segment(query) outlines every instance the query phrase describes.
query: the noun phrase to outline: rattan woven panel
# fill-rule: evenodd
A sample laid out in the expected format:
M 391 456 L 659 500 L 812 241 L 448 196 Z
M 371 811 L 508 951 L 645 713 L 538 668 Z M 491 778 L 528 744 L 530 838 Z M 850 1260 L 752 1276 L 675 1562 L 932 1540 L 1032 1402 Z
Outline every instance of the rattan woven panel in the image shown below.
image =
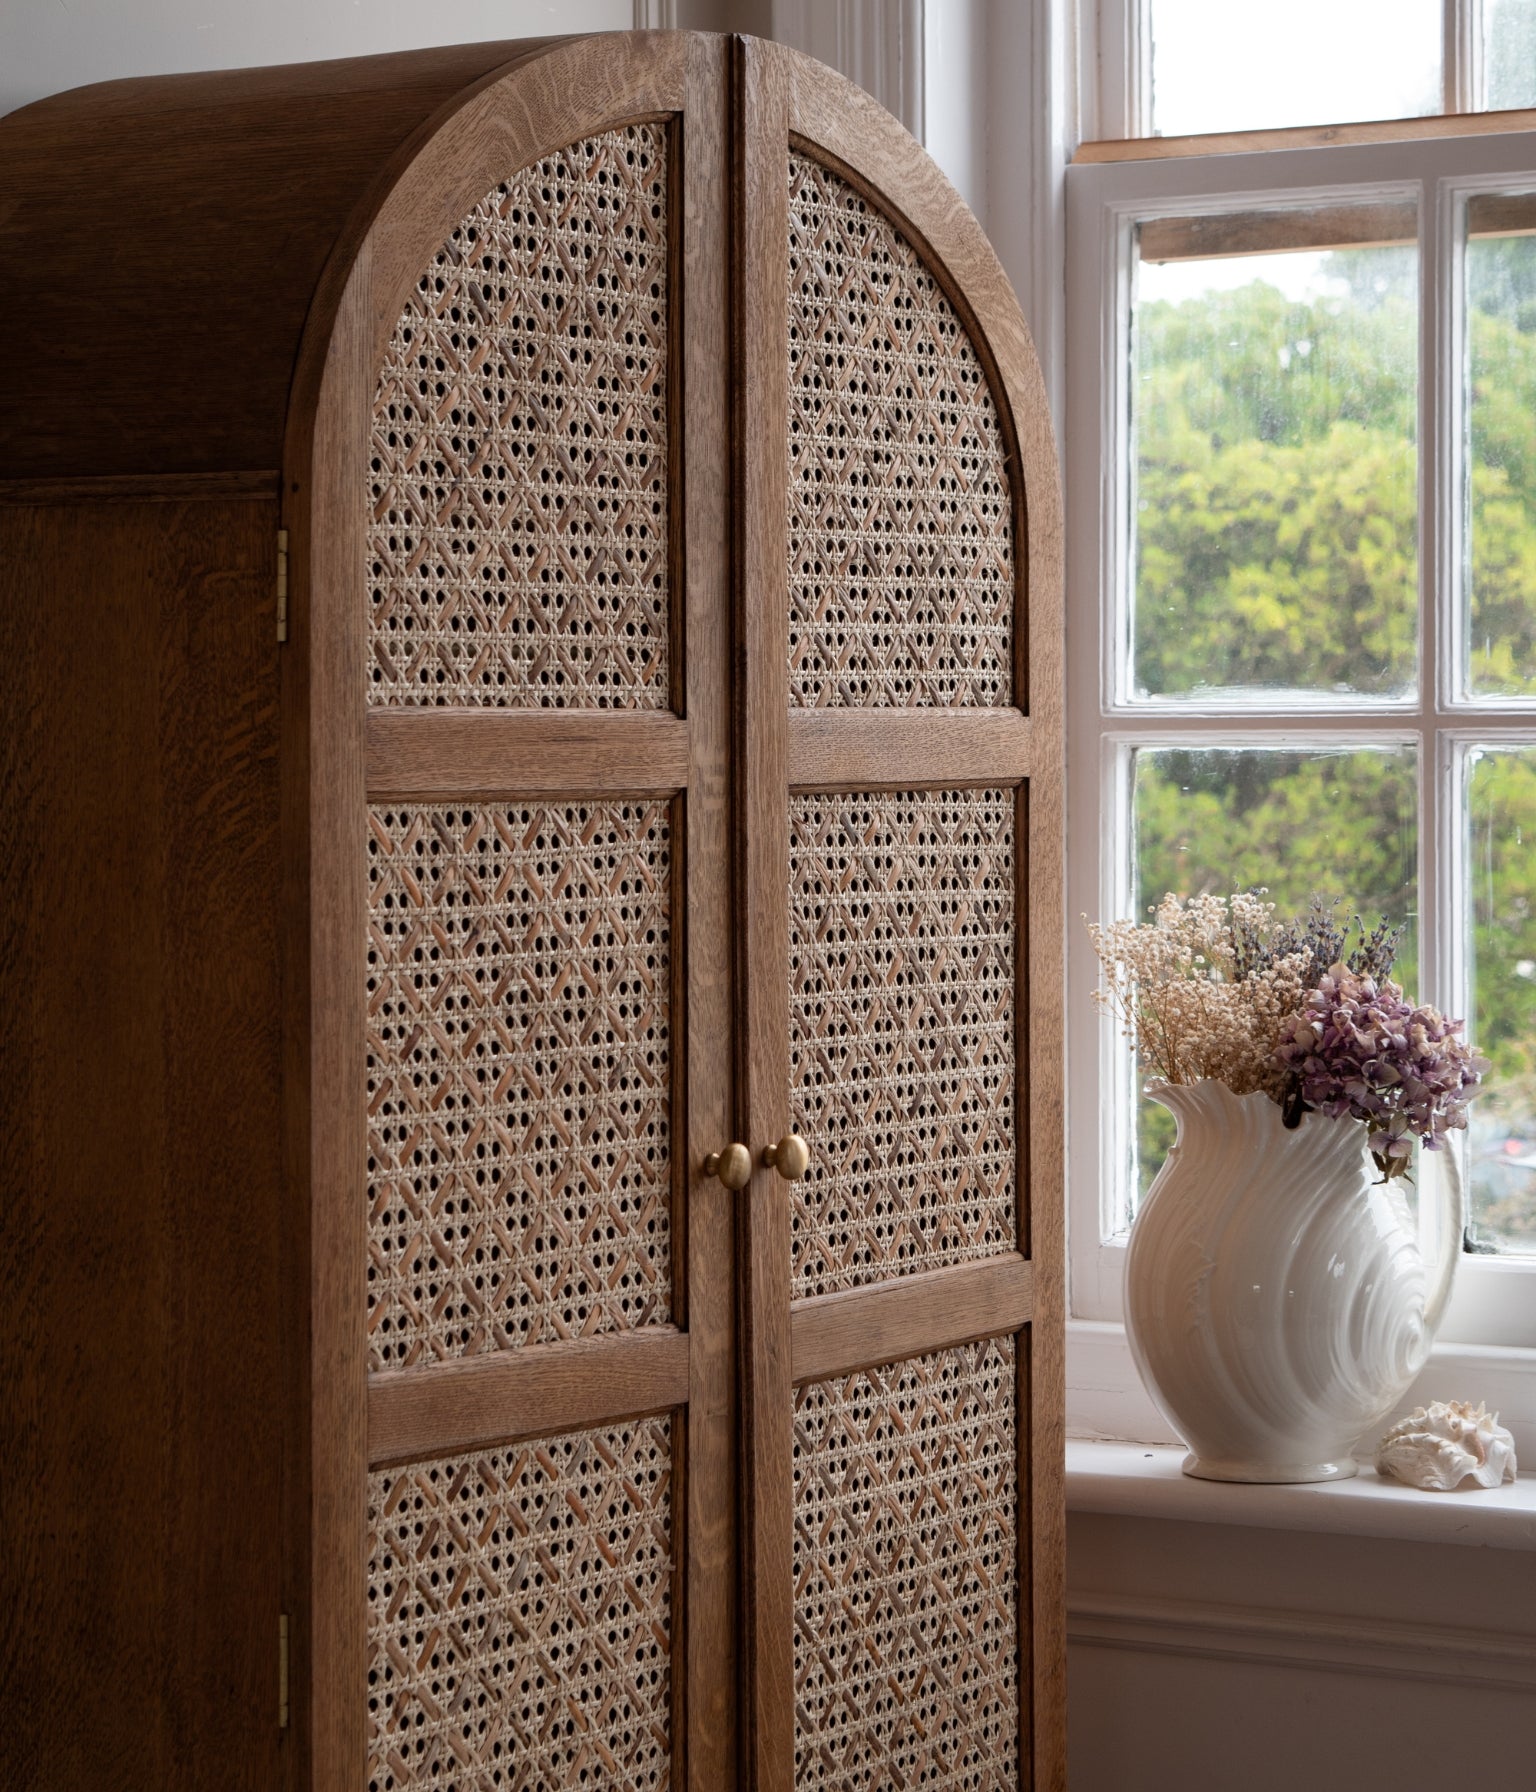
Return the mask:
M 1011 701 L 1015 588 L 1012 500 L 1004 439 L 983 367 L 962 322 L 932 274 L 891 221 L 842 178 L 804 156 L 791 154 L 789 180 L 789 488 L 790 701 L 801 706 L 1001 705 Z
M 663 1418 L 371 1474 L 368 1492 L 369 1706 L 369 1792 L 431 1787 L 436 1792 L 498 1792 L 579 1787 L 638 1792 L 670 1785 L 672 1516 L 670 1421 Z
M 598 802 L 457 809 L 376 806 L 369 809 L 368 1059 L 370 1367 L 383 1369 L 666 1321 L 670 1313 L 670 836 L 665 802 Z
M 797 1792 L 886 1792 L 896 1786 L 1017 1792 L 1020 1748 L 1016 1386 L 1014 1340 L 1005 1338 L 949 1350 L 797 1390 L 794 1425 L 794 1653 Z
M 1016 1249 L 1015 860 L 1013 797 L 1005 790 L 791 796 L 790 803 L 790 1099 L 794 1125 L 812 1144 L 810 1170 L 792 1190 L 792 1293 L 796 1299 Z
M 667 136 L 662 124 L 638 124 L 583 140 L 504 180 L 461 221 L 417 283 L 387 350 L 374 402 L 369 499 L 370 701 L 376 704 L 664 708 L 668 703 Z

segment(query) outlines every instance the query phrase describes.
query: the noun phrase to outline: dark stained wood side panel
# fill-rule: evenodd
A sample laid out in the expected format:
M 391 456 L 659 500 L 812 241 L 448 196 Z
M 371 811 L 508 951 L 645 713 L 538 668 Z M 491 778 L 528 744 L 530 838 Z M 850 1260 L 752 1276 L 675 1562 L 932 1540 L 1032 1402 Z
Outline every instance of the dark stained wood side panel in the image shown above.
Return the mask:
M 273 624 L 276 506 L 238 502 L 0 509 L 0 575 L 7 621 L 0 797 L 7 885 L 0 911 L 0 955 L 10 1015 L 0 1099 L 10 1276 L 0 1319 L 0 1514 L 6 1716 L 0 1780 L 40 1792 L 125 1784 L 267 1792 L 281 1776 L 276 1703 L 281 1527 L 280 1215 L 277 876 L 278 651 Z
M 796 1301 L 791 1309 L 793 1383 L 797 1386 L 1011 1332 L 1028 1323 L 1033 1311 L 1033 1267 L 1015 1253 Z
M 0 477 L 204 471 L 278 466 L 297 348 L 322 270 L 348 218 L 389 158 L 437 110 L 513 59 L 535 53 L 549 40 L 528 39 L 289 66 L 148 78 L 99 84 L 52 96 L 0 119 L 0 166 L 5 172 L 5 202 L 0 207 L 0 277 L 11 292 L 28 291 L 47 268 L 48 303 L 16 307 L 0 379 Z

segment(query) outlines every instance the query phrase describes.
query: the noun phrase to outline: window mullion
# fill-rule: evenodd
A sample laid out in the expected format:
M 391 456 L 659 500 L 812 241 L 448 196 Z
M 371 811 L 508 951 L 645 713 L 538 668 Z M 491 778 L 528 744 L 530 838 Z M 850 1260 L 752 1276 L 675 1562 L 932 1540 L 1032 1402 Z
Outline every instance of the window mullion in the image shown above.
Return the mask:
M 1485 102 L 1483 59 L 1482 0 L 1442 0 L 1443 20 L 1443 110 L 1449 114 L 1473 112 L 1482 109 Z
M 1098 36 L 1099 68 L 1097 134 L 1108 141 L 1149 136 L 1153 133 L 1151 0 L 1098 0 L 1096 11 Z

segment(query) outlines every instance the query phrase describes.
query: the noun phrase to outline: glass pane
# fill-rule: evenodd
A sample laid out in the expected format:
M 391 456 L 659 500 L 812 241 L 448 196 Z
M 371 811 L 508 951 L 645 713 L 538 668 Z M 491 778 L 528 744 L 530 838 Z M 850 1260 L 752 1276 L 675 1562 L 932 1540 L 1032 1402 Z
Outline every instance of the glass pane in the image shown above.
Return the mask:
M 1536 0 L 1483 0 L 1485 104 L 1488 109 L 1524 108 L 1536 105 Z
M 1313 894 L 1342 900 L 1341 918 L 1359 913 L 1370 928 L 1382 917 L 1407 926 L 1395 975 L 1411 995 L 1417 982 L 1417 755 L 1405 747 L 1298 751 L 1249 748 L 1193 749 L 1141 748 L 1132 755 L 1134 897 L 1138 914 L 1145 914 L 1166 892 L 1228 894 L 1234 889 L 1263 887 L 1281 919 L 1305 911 Z M 1143 1195 L 1173 1139 L 1173 1119 L 1163 1108 L 1142 1100 L 1138 1113 L 1137 1195 Z
M 1418 116 L 1442 109 L 1442 21 L 1440 0 L 1291 0 L 1286 6 L 1216 5 L 1210 0 L 1151 0 L 1153 134 L 1170 135 Z
M 1536 195 L 1504 194 L 1470 200 L 1465 265 L 1468 342 L 1467 426 L 1470 577 L 1467 681 L 1473 694 L 1536 695 L 1536 234 Z
M 1417 497 L 1416 493 L 1417 279 L 1414 209 L 1407 204 L 1143 222 L 1132 333 L 1133 598 L 1132 689 L 1140 697 L 1209 699 L 1223 694 L 1384 697 L 1409 693 L 1416 674 Z M 1333 242 L 1386 237 L 1392 246 L 1319 247 L 1258 254 L 1228 253 L 1258 240 Z
M 1472 1107 L 1469 1133 L 1473 1238 L 1480 1247 L 1536 1255 L 1536 747 L 1483 750 L 1472 755 L 1468 778 L 1472 884 L 1473 1038 L 1493 1065 Z

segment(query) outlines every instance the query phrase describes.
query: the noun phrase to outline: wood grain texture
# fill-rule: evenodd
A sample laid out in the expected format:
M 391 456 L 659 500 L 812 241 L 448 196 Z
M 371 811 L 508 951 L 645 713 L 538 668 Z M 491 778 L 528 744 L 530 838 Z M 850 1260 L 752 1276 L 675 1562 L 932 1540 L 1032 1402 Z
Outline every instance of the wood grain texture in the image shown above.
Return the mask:
M 1011 1253 L 969 1264 L 892 1279 L 885 1282 L 795 1302 L 791 1309 L 793 1379 L 796 1386 L 1018 1330 L 1033 1317 L 1033 1268 L 1021 1256 Z
M 1064 1336 L 1062 1020 L 1063 934 L 1062 531 L 1060 493 L 1048 408 L 1028 330 L 1002 270 L 973 217 L 927 156 L 865 93 L 793 52 L 774 47 L 788 90 L 791 139 L 857 183 L 889 214 L 931 267 L 981 354 L 1011 448 L 1018 548 L 1015 702 L 1030 718 L 1028 779 L 1017 787 L 1020 942 L 1016 1046 L 1021 1075 L 1018 1179 L 1020 1235 L 1033 1270 L 1033 1319 L 1022 1333 L 1019 1472 L 1027 1497 L 1027 1589 L 1023 1733 L 1035 1792 L 1056 1792 L 1065 1785 L 1064 1680 Z
M 295 356 L 320 276 L 351 214 L 390 157 L 437 109 L 495 70 L 543 46 L 523 40 L 309 64 L 109 82 L 56 95 L 0 119 L 0 165 L 6 169 L 6 204 L 0 208 L 0 272 L 19 291 L 42 265 L 50 270 L 50 303 L 21 309 L 0 380 L 0 477 L 209 471 L 279 466 Z
M 1276 149 L 1419 140 L 1454 136 L 1498 134 L 1536 130 L 1536 110 L 1510 110 L 1352 123 L 1193 135 L 1093 141 L 1078 145 L 1073 162 L 1112 162 L 1217 154 L 1252 153 Z
M 366 1167 L 364 964 L 367 918 L 365 862 L 364 619 L 361 590 L 366 465 L 362 446 L 374 376 L 364 318 L 372 265 L 366 252 L 357 261 L 339 314 L 314 426 L 299 458 L 289 462 L 290 650 L 283 655 L 285 1147 L 293 1204 L 295 1322 L 309 1343 L 295 1400 L 293 1635 L 294 1784 L 334 1792 L 364 1784 L 367 1617 L 362 1541 L 366 1519 Z
M 788 640 L 786 559 L 787 293 L 784 272 L 787 236 L 788 91 L 784 66 L 770 45 L 738 39 L 735 52 L 736 97 L 734 393 L 736 558 L 737 736 L 738 1135 L 755 1150 L 788 1132 L 788 828 L 787 805 Z M 743 1756 L 746 1781 L 763 1792 L 788 1792 L 793 1782 L 792 1531 L 793 1523 L 788 1190 L 775 1173 L 759 1164 L 742 1195 L 747 1227 L 741 1260 L 743 1528 Z
M 94 478 L 28 478 L 0 481 L 0 505 L 55 505 L 163 502 L 180 503 L 202 499 L 246 499 L 275 503 L 281 494 L 281 475 L 276 469 L 195 474 L 132 474 Z
M 368 448 L 377 372 L 408 292 L 464 215 L 510 173 L 601 130 L 679 112 L 686 96 L 686 39 L 656 34 L 565 43 L 533 53 L 507 79 L 484 82 L 448 104 L 379 170 L 340 236 L 318 290 L 299 355 L 284 464 L 295 551 L 306 560 L 306 583 L 296 595 L 295 627 L 309 628 L 308 779 L 312 791 L 305 843 L 316 902 L 308 928 L 309 960 L 297 982 L 309 993 L 310 1114 L 305 1176 L 312 1193 L 310 1438 L 308 1601 L 311 1617 L 303 1662 L 314 1785 L 339 1791 L 363 1783 L 367 1700 L 365 1615 L 361 1551 L 367 1451 L 361 1439 L 364 1174 L 362 1032 L 362 832 L 366 750 L 364 646 Z M 469 718 L 448 716 L 447 733 L 428 753 L 430 782 L 451 799 L 485 776 L 488 733 L 460 728 Z M 676 762 L 682 724 L 663 714 L 665 789 L 678 789 L 694 766 Z M 559 729 L 573 719 L 547 715 L 546 762 L 571 767 Z M 629 716 L 603 715 L 623 754 Z M 679 1494 L 685 1500 L 692 1469 L 685 1448 L 679 1461 Z M 541 752 L 534 727 L 519 743 L 535 761 Z
M 244 502 L 0 510 L 0 578 L 10 635 L 0 682 L 5 714 L 0 821 L 8 859 L 0 948 L 10 1002 L 6 1073 L 0 1084 L 11 1277 L 0 1329 L 0 1443 L 7 1712 L 0 1779 L 44 1792 L 122 1783 L 263 1792 L 279 1781 L 276 1656 L 281 1548 L 280 1210 L 277 877 L 278 656 L 272 628 L 275 506 Z
M 789 717 L 788 778 L 792 791 L 929 789 L 1011 785 L 1030 775 L 1033 734 L 1029 718 L 1012 708 L 992 710 L 795 710 Z
M 1139 224 L 1136 237 L 1137 253 L 1144 263 L 1347 247 L 1398 246 L 1417 243 L 1418 207 L 1414 200 L 1344 205 L 1315 205 L 1286 210 L 1235 210 L 1213 214 L 1160 217 Z
M 681 807 L 686 879 L 684 1049 L 679 1089 L 685 1096 L 677 1166 L 683 1183 L 677 1231 L 687 1250 L 682 1292 L 689 1343 L 688 1410 L 676 1427 L 684 1435 L 683 1546 L 678 1553 L 685 1577 L 678 1684 L 684 1700 L 673 1732 L 686 1738 L 678 1756 L 682 1782 L 692 1792 L 731 1792 L 737 1783 L 738 1635 L 736 1305 L 736 1196 L 702 1172 L 703 1159 L 732 1137 L 731 674 L 729 488 L 729 432 L 728 47 L 723 39 L 692 36 L 687 43 L 685 110 L 680 124 L 681 182 L 677 328 L 683 402 L 681 428 L 671 432 L 680 454 L 670 482 L 677 519 L 681 625 L 672 631 L 684 650 L 681 674 L 688 735 L 687 793 Z
M 370 799 L 455 800 L 464 797 L 557 797 L 569 794 L 670 796 L 687 786 L 689 767 L 689 726 L 674 716 L 614 713 L 374 709 L 365 723 L 367 788 Z
M 651 1415 L 684 1405 L 689 1398 L 689 1339 L 670 1326 L 486 1353 L 463 1362 L 371 1374 L 367 1386 L 368 1457 L 370 1469 L 484 1448 Z

